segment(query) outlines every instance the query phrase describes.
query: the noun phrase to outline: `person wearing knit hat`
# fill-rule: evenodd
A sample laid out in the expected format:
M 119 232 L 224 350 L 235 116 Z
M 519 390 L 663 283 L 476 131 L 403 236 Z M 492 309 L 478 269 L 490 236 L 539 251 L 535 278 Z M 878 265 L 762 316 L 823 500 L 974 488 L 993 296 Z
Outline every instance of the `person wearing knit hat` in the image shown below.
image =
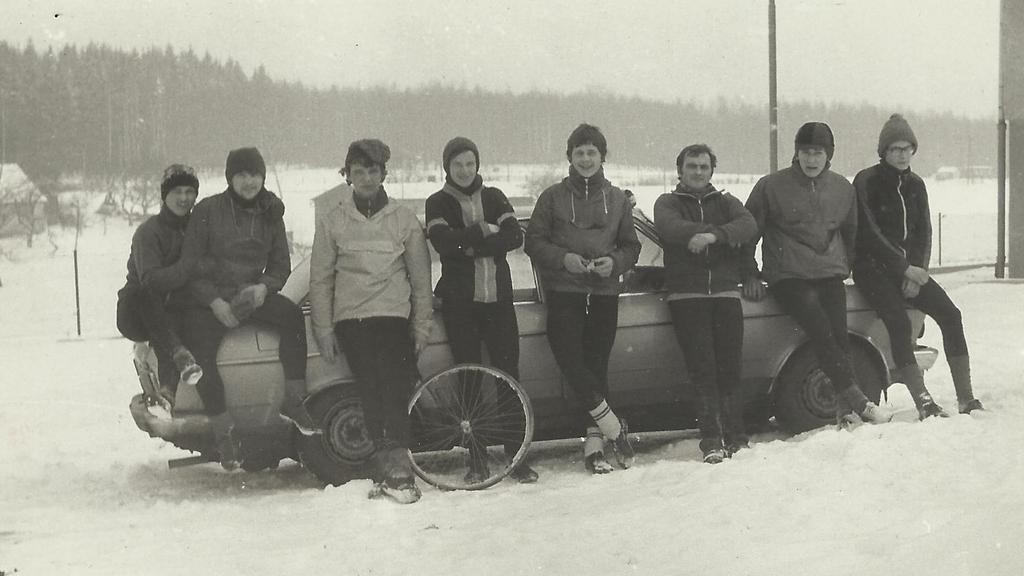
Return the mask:
M 442 317 L 455 363 L 482 363 L 482 345 L 486 345 L 490 364 L 519 379 L 519 332 L 514 306 L 511 274 L 506 255 L 523 245 L 523 234 L 511 204 L 500 189 L 484 185 L 479 169 L 480 153 L 475 143 L 466 137 L 454 137 L 443 147 L 442 165 L 446 174 L 444 186 L 425 201 L 426 236 L 439 255 L 441 262 L 441 277 L 434 292 L 442 301 Z M 465 478 L 467 484 L 483 482 L 491 475 L 489 465 L 503 462 L 488 462 L 487 452 L 470 445 L 470 466 Z M 535 482 L 539 475 L 524 461 L 508 474 L 521 483 Z M 503 445 L 509 461 L 521 449 L 522 439 L 509 438 Z M 507 397 L 508 389 L 500 386 L 496 405 L 508 404 L 517 400 Z
M 276 329 L 279 334 L 279 356 L 284 371 L 283 400 L 279 407 L 280 417 L 296 426 L 301 433 L 309 435 L 319 432 L 304 405 L 306 394 L 306 334 L 301 308 L 279 293 L 292 271 L 284 219 L 284 203 L 265 187 L 266 164 L 258 149 L 249 147 L 232 150 L 228 155 L 224 171 L 228 186 L 223 192 L 206 198 L 196 205 L 186 237 L 186 248 L 203 262 L 210 261 L 212 273 L 192 276 L 188 285 L 192 298 L 186 314 L 184 340 L 204 368 L 197 390 L 211 421 L 211 426 L 224 468 L 236 468 L 243 456 L 232 432 L 233 422 L 227 407 L 223 383 L 216 367 L 218 349 L 226 332 L 243 322 L 256 321 Z
M 390 201 L 383 184 L 391 149 L 378 139 L 363 139 L 350 143 L 342 172 L 348 185 L 316 207 L 314 239 L 310 259 L 310 298 L 312 330 L 323 361 L 332 365 L 337 359 L 339 342 L 355 379 L 363 410 L 363 422 L 375 449 L 372 497 L 384 494 L 402 503 L 413 503 L 421 497 L 408 456 L 411 440 L 410 421 L 407 407 L 411 392 L 409 375 L 416 372 L 416 358 L 429 342 L 432 326 L 431 266 L 429 250 L 422 226 L 413 211 L 400 203 Z
M 765 294 L 762 278 L 778 304 L 804 330 L 821 366 L 836 391 L 836 424 L 843 426 L 860 419 L 872 423 L 889 422 L 892 412 L 866 396 L 857 383 L 851 360 L 846 311 L 846 289 L 844 284 L 853 262 L 857 228 L 857 205 L 853 187 L 845 177 L 830 171 L 830 161 L 836 148 L 832 129 L 823 122 L 809 122 L 800 127 L 794 141 L 796 152 L 791 166 L 761 178 L 751 191 L 745 206 L 757 221 L 759 233 L 745 246 L 743 296 L 751 300 L 760 300 Z M 759 272 L 754 256 L 757 242 L 762 241 L 762 268 Z
M 138 343 L 149 342 L 158 359 L 158 378 L 167 403 L 173 403 L 179 381 L 194 385 L 203 373 L 189 349 L 182 345 L 180 336 L 186 298 L 183 289 L 196 261 L 182 255 L 186 227 L 198 194 L 199 182 L 193 169 L 183 164 L 173 164 L 164 170 L 160 185 L 161 207 L 159 214 L 146 220 L 134 233 L 128 262 L 126 284 L 118 292 L 116 323 L 120 334 Z
M 635 266 L 641 250 L 633 222 L 632 205 L 623 190 L 613 185 L 604 177 L 603 164 L 608 154 L 606 138 L 596 126 L 581 123 L 571 133 L 567 141 L 568 177 L 544 190 L 538 198 L 525 234 L 524 248 L 542 279 L 547 309 L 547 334 L 550 347 L 564 377 L 586 410 L 590 423 L 584 444 L 584 467 L 594 475 L 614 471 L 604 454 L 609 443 L 621 467 L 628 468 L 635 459 L 627 428 L 608 403 L 608 363 L 616 335 L 618 315 L 618 296 L 624 288 L 620 278 Z
M 944 409 L 935 402 L 925 385 L 923 375 L 914 355 L 915 339 L 906 311 L 908 304 L 931 316 L 940 327 L 945 355 L 951 372 L 960 414 L 983 409 L 981 402 L 974 397 L 970 371 L 970 361 L 961 312 L 934 278 L 928 273 L 932 236 L 927 190 L 924 180 L 911 170 L 910 163 L 918 148 L 918 141 L 907 120 L 899 114 L 893 114 L 881 129 L 878 142 L 879 163 L 859 172 L 854 180 L 860 214 L 853 277 L 860 291 L 874 307 L 888 330 L 894 362 L 893 380 L 906 384 L 921 418 L 949 416 Z

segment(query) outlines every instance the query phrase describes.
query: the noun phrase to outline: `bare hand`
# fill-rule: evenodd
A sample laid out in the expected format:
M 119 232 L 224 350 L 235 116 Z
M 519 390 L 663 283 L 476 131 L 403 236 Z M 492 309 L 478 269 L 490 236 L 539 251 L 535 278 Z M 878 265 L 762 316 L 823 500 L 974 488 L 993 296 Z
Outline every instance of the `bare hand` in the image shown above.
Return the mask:
M 260 283 L 249 286 L 245 289 L 251 292 L 255 309 L 261 307 L 265 302 L 265 300 L 268 292 L 267 285 Z
M 751 277 L 744 281 L 742 290 L 742 294 L 745 299 L 756 302 L 762 300 L 766 294 L 765 286 L 764 285 L 759 278 Z
M 316 342 L 322 358 L 326 363 L 333 364 L 338 356 L 338 349 L 336 340 L 333 333 L 321 335 L 316 337 Z
M 568 252 L 563 258 L 563 264 L 567 271 L 573 274 L 585 274 L 589 272 L 587 264 L 579 254 Z
M 221 298 L 217 298 L 212 302 L 210 306 L 213 313 L 217 319 L 223 325 L 229 328 L 233 328 L 239 325 L 239 321 L 232 312 L 230 304 Z
M 687 248 L 692 253 L 699 253 L 705 250 L 707 246 L 714 243 L 717 239 L 714 234 L 708 233 L 700 233 L 694 235 L 689 242 Z
M 588 266 L 589 270 L 595 273 L 602 278 L 607 278 L 611 275 L 614 265 L 614 261 L 611 257 L 605 256 L 593 260 Z
M 910 280 L 921 286 L 925 285 L 929 280 L 929 275 L 927 271 L 917 266 L 909 265 L 905 272 L 905 278 Z
M 500 227 L 498 225 L 490 223 L 486 223 L 486 225 L 488 229 L 492 234 L 497 233 L 500 231 Z
M 902 289 L 903 296 L 908 299 L 916 297 L 919 293 L 921 285 L 914 281 L 909 278 L 905 278 L 903 282 Z

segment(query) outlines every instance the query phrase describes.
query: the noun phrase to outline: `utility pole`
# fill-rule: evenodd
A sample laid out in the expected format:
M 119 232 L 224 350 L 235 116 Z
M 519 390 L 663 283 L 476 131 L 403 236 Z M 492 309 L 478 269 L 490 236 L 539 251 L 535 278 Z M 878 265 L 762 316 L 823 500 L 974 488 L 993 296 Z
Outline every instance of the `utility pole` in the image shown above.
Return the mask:
M 776 9 L 775 0 L 769 0 L 768 26 L 769 30 L 769 102 L 770 146 L 770 172 L 775 173 L 778 168 L 778 115 L 777 92 L 777 68 L 776 45 Z

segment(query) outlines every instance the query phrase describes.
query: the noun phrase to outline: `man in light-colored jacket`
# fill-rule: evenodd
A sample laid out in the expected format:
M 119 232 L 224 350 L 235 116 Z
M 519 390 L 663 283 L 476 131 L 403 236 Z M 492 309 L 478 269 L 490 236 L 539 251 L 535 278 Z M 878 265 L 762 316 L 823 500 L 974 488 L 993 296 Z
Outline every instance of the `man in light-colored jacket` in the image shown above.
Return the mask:
M 335 336 L 345 350 L 346 358 L 356 378 L 362 401 L 365 424 L 377 451 L 377 472 L 374 490 L 406 503 L 418 500 L 419 494 L 407 455 L 410 439 L 407 406 L 417 357 L 430 337 L 432 308 L 430 256 L 422 226 L 410 209 L 390 201 L 382 184 L 391 150 L 378 139 L 363 139 L 350 144 L 342 172 L 353 190 L 342 194 L 338 203 L 319 207 L 310 266 L 310 296 L 314 334 L 324 361 L 334 362 L 337 352 Z

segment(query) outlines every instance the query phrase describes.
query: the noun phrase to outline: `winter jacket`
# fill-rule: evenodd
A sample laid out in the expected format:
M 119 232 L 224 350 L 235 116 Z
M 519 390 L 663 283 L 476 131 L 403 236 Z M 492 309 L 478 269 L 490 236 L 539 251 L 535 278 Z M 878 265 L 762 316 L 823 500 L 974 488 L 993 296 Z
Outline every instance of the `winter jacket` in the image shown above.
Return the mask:
M 127 262 L 127 273 L 125 286 L 118 293 L 120 299 L 122 293 L 144 287 L 158 294 L 165 295 L 186 285 L 191 267 L 182 264 L 176 265 L 181 257 L 189 216 L 179 217 L 163 204 L 159 214 L 151 217 L 137 228 L 132 239 L 130 256 Z
M 228 302 L 244 287 L 259 283 L 266 285 L 269 293 L 275 293 L 283 287 L 291 271 L 289 250 L 283 218 L 284 206 L 280 199 L 268 190 L 262 189 L 252 202 L 245 203 L 230 189 L 200 201 L 193 210 L 186 238 L 186 252 L 194 252 L 212 267 L 209 273 L 191 280 L 188 284 L 194 298 L 207 307 L 218 297 Z
M 853 261 L 857 223 L 856 196 L 853 187 L 847 179 L 831 171 L 828 167 L 813 179 L 806 176 L 795 159 L 790 167 L 763 177 L 755 184 L 746 203 L 746 207 L 757 221 L 759 233 L 744 248 L 744 277 L 757 274 L 754 252 L 758 239 L 763 238 L 762 249 L 763 276 L 770 283 L 789 278 L 816 279 L 848 276 Z
M 901 279 L 909 265 L 927 269 L 929 265 L 932 235 L 928 196 L 924 181 L 909 169 L 901 172 L 882 160 L 878 165 L 865 169 L 858 173 L 854 180 L 858 200 L 859 220 L 857 239 L 857 264 L 873 264 L 895 278 Z
M 411 329 L 424 340 L 429 336 L 432 316 L 431 275 L 430 255 L 422 227 L 410 209 L 393 202 L 387 202 L 368 218 L 357 209 L 352 192 L 343 189 L 338 203 L 321 206 L 316 215 L 315 232 L 310 264 L 310 295 L 312 325 L 318 338 L 333 333 L 334 324 L 343 320 L 377 317 L 398 317 L 411 320 Z
M 466 194 L 450 183 L 427 199 L 425 211 L 427 236 L 440 257 L 442 269 L 440 278 L 435 289 L 435 294 L 444 299 L 489 303 L 512 298 L 512 281 L 506 253 L 523 245 L 523 234 L 510 203 L 500 189 L 483 186 L 478 177 L 476 184 Z M 492 233 L 487 224 L 497 225 L 500 231 Z
M 723 191 L 717 190 L 710 186 L 706 190 L 693 191 L 680 184 L 672 193 L 662 194 L 654 205 L 654 222 L 664 248 L 665 286 L 669 293 L 697 293 L 709 295 L 727 291 L 735 291 L 742 280 L 740 273 L 742 258 L 739 245 L 750 241 L 757 233 L 757 223 L 738 199 Z M 687 246 L 691 239 L 698 233 L 713 233 L 717 241 L 698 254 L 691 253 Z
M 545 290 L 612 295 L 621 292 L 620 276 L 632 268 L 639 257 L 640 247 L 632 219 L 631 205 L 622 190 L 610 184 L 600 171 L 587 180 L 570 168 L 570 176 L 542 192 L 535 205 L 525 236 L 525 251 L 533 260 L 539 272 Z M 568 252 L 575 253 L 588 260 L 610 255 L 614 263 L 611 275 L 607 279 L 595 274 L 571 274 L 564 268 L 563 259 Z

